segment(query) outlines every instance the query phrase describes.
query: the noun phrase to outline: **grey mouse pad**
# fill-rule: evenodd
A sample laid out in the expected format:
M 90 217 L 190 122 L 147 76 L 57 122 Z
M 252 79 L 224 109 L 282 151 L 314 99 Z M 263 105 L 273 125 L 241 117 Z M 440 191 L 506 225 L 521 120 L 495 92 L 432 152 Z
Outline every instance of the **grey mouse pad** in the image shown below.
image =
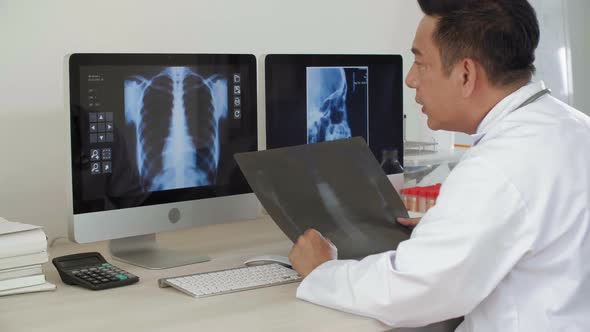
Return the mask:
M 396 217 L 408 217 L 407 211 L 402 201 L 362 137 L 342 140 L 252 152 L 235 154 L 236 161 L 252 189 L 273 220 L 293 242 L 308 228 L 317 229 L 337 246 L 339 259 L 358 259 L 373 254 L 395 249 L 400 242 L 409 238 L 411 231 L 395 221 Z

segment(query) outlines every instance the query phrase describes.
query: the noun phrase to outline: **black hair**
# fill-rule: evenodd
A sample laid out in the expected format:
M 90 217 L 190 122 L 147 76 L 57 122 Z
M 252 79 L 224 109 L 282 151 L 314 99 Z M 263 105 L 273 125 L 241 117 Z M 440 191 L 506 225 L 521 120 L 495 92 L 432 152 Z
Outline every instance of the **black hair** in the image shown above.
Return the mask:
M 433 34 L 433 40 L 440 50 L 443 67 L 448 76 L 453 66 L 465 58 L 471 58 L 479 62 L 484 68 L 491 83 L 495 85 L 509 85 L 513 83 L 531 79 L 535 72 L 535 50 L 538 45 L 540 36 L 538 20 L 535 11 L 527 0 L 417 0 L 424 14 L 438 19 L 436 30 Z

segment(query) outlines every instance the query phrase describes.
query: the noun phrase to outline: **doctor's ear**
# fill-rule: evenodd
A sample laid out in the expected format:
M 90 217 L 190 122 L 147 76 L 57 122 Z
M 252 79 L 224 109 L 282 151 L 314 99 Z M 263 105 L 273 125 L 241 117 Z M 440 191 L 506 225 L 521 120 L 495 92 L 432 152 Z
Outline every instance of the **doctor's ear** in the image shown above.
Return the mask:
M 478 62 L 470 58 L 463 58 L 455 67 L 456 77 L 461 88 L 461 95 L 466 98 L 471 96 L 475 89 L 476 83 L 482 69 Z

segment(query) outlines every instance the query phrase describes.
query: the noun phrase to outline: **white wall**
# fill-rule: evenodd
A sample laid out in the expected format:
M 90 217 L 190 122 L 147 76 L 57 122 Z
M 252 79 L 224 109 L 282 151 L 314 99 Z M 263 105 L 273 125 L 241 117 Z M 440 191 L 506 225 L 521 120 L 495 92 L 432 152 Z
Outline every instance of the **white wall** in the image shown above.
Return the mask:
M 413 59 L 409 51 L 415 28 L 422 15 L 415 1 L 401 0 L 297 0 L 170 0 L 166 1 L 114 0 L 91 1 L 81 0 L 0 0 L 0 211 L 0 215 L 6 218 L 44 226 L 50 238 L 65 234 L 68 211 L 65 198 L 69 176 L 66 170 L 69 151 L 69 134 L 65 132 L 68 115 L 64 102 L 64 54 L 78 52 L 152 52 L 189 53 L 212 52 L 252 53 L 258 56 L 270 53 L 377 53 L 403 54 L 406 73 Z M 590 114 L 589 67 L 588 23 L 583 15 L 590 11 L 590 2 L 586 0 L 567 0 L 573 63 L 574 106 Z M 418 113 L 413 92 L 405 87 L 404 104 L 407 116 L 406 131 L 408 139 L 417 140 L 429 136 L 423 116 Z M 259 120 L 260 133 L 264 132 L 264 116 L 260 111 Z M 259 87 L 259 105 L 262 112 L 264 96 Z
M 93 1 L 71 0 L 38 1 L 26 0 L 0 0 L 0 133 L 0 215 L 10 219 L 44 226 L 50 238 L 65 234 L 68 211 L 65 198 L 68 184 L 69 135 L 65 130 L 69 115 L 64 103 L 64 54 L 78 52 L 153 52 L 176 53 L 222 52 L 263 54 L 274 53 L 383 53 L 403 54 L 406 72 L 412 60 L 409 51 L 415 28 L 422 15 L 415 1 L 401 0 L 294 0 L 170 0 L 166 1 L 112 0 Z M 407 113 L 412 114 L 416 108 L 413 93 L 407 89 L 404 98 Z M 259 116 L 260 131 L 264 132 L 264 118 Z M 417 126 L 417 120 L 408 121 L 408 127 Z M 410 128 L 408 134 L 416 131 Z
M 552 91 L 552 96 L 559 99 L 564 102 L 571 104 L 573 99 L 573 88 L 571 70 L 571 50 L 569 36 L 569 23 L 567 19 L 567 10 L 565 6 L 566 0 L 531 0 L 532 5 L 535 7 L 540 27 L 540 40 L 539 45 L 536 51 L 536 58 L 535 65 L 537 70 L 534 80 L 543 80 Z
M 590 24 L 587 16 L 590 11 L 590 1 L 586 0 L 563 0 L 567 8 L 566 17 L 568 22 L 571 53 L 572 68 L 573 96 L 573 106 L 590 115 Z

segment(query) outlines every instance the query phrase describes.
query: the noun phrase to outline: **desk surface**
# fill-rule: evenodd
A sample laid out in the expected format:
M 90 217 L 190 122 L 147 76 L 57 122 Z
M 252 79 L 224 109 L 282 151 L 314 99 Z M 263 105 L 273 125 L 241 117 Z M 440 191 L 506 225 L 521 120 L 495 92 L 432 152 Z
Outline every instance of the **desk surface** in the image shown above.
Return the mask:
M 131 286 L 100 291 L 92 291 L 63 284 L 51 262 L 43 266 L 49 282 L 55 283 L 58 287 L 56 291 L 0 297 L 0 331 L 109 331 L 113 328 L 118 331 L 346 331 L 385 331 L 388 327 L 375 320 L 344 313 L 315 305 L 295 298 L 297 283 L 252 290 L 200 299 L 196 299 L 171 288 L 159 288 L 156 280 L 160 278 L 241 266 L 243 261 L 256 255 L 267 254 L 287 255 L 292 244 L 269 217 L 259 219 L 227 224 L 207 226 L 158 235 L 158 241 L 166 247 L 183 249 L 192 248 L 200 250 L 212 259 L 208 262 L 164 270 L 148 270 L 113 260 L 108 253 L 107 242 L 80 244 L 58 242 L 49 250 L 50 258 L 67 254 L 98 250 L 110 262 L 140 277 L 139 283 Z

